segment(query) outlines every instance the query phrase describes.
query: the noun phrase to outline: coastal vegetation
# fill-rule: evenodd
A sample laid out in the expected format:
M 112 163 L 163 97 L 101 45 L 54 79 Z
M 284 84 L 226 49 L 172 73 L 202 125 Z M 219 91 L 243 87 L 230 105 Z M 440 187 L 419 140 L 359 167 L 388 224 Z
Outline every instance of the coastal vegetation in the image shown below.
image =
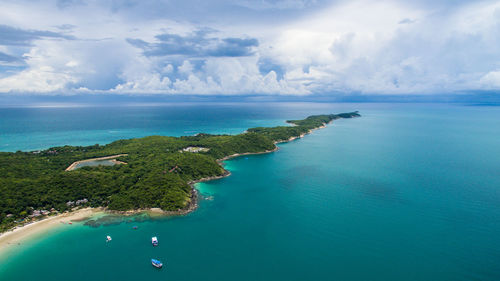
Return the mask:
M 217 160 L 245 153 L 258 153 L 276 150 L 276 143 L 296 138 L 335 119 L 357 117 L 357 112 L 311 116 L 301 120 L 289 120 L 290 126 L 281 126 L 269 128 L 252 128 L 241 134 L 235 135 L 224 135 L 198 134 L 194 136 L 171 137 L 165 136 L 154 136 L 116 141 L 106 145 L 54 147 L 43 151 L 0 153 L 0 233 L 17 225 L 43 216 L 67 211 L 79 207 L 105 207 L 110 210 L 122 211 L 153 208 L 160 208 L 166 211 L 179 211 L 187 208 L 195 200 L 190 183 L 207 178 L 221 177 L 227 173 Z M 118 155 L 116 160 L 127 165 L 97 166 L 86 166 L 66 171 L 75 162 L 84 160 L 111 156 Z

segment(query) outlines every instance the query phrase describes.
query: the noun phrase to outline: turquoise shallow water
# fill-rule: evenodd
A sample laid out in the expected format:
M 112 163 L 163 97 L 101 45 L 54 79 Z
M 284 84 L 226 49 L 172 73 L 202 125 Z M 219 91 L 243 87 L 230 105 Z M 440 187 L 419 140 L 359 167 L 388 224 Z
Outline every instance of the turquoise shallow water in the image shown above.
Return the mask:
M 500 144 L 500 107 L 416 104 L 274 104 L 270 105 L 237 105 L 237 110 L 230 106 L 185 106 L 184 123 L 201 112 L 219 111 L 217 115 L 207 115 L 204 126 L 193 121 L 193 130 L 207 128 L 213 131 L 238 132 L 252 124 L 275 125 L 285 119 L 302 117 L 316 113 L 361 110 L 362 118 L 338 121 L 299 140 L 280 145 L 280 150 L 270 154 L 242 157 L 226 162 L 226 168 L 233 172 L 230 177 L 197 185 L 203 196 L 213 196 L 213 200 L 201 200 L 199 209 L 184 217 L 127 221 L 94 228 L 82 224 L 66 225 L 25 243 L 0 260 L 0 280 L 500 280 Z M 166 262 L 166 268 L 157 271 L 149 264 L 150 258 L 158 258 Z M 156 130 L 128 124 L 124 130 L 145 133 Z M 81 134 L 96 132 L 92 125 L 82 124 Z M 161 108 L 148 117 L 161 124 Z M 181 133 L 182 128 L 157 125 L 165 131 Z M 154 249 L 150 243 L 151 236 L 158 236 L 161 245 Z M 46 133 L 42 129 L 38 133 L 20 132 L 33 138 Z M 114 240 L 107 244 L 104 237 L 109 234 Z M 55 139 L 66 130 L 56 130 Z M 240 116 L 230 121 L 231 113 Z M 98 131 L 108 130 L 105 123 Z M 72 143 L 78 143 L 78 137 L 73 136 Z M 16 149 L 26 149 L 18 143 Z

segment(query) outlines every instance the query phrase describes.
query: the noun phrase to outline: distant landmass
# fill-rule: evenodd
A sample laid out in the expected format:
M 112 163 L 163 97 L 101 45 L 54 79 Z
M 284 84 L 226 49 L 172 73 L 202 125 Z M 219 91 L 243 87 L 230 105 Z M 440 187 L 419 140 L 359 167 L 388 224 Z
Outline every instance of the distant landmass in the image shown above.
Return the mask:
M 163 136 L 154 136 L 116 141 L 106 145 L 54 147 L 43 151 L 0 153 L 0 225 L 0 232 L 42 218 L 85 207 L 104 207 L 108 210 L 137 212 L 155 208 L 171 214 L 183 214 L 196 208 L 197 191 L 192 187 L 193 183 L 223 177 L 230 174 L 221 166 L 221 161 L 241 155 L 271 152 L 277 149 L 276 143 L 289 141 L 300 137 L 337 119 L 359 117 L 359 112 L 347 113 L 310 116 L 301 120 L 287 120 L 293 126 L 263 127 L 252 128 L 241 134 L 235 135 L 214 135 L 201 133 L 194 136 L 171 137 Z

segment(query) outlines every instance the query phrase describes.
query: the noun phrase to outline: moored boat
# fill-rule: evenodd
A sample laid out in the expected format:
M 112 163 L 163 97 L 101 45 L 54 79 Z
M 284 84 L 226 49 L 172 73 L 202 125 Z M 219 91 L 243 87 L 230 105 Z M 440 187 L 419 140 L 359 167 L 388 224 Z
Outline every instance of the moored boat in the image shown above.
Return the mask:
M 108 242 L 110 242 L 112 240 L 111 236 L 107 235 L 106 240 Z
M 151 259 L 152 265 L 157 268 L 162 268 L 163 265 L 161 261 L 155 259 Z
M 152 244 L 153 246 L 157 246 L 158 245 L 158 241 L 157 237 L 152 237 Z

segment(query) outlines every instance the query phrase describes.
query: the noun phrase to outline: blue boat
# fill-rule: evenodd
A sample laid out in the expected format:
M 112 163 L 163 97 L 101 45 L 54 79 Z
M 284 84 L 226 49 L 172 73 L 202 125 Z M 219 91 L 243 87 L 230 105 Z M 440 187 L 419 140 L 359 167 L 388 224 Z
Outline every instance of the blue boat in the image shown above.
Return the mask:
M 163 265 L 161 261 L 155 259 L 151 259 L 152 265 L 157 268 L 162 268 Z

